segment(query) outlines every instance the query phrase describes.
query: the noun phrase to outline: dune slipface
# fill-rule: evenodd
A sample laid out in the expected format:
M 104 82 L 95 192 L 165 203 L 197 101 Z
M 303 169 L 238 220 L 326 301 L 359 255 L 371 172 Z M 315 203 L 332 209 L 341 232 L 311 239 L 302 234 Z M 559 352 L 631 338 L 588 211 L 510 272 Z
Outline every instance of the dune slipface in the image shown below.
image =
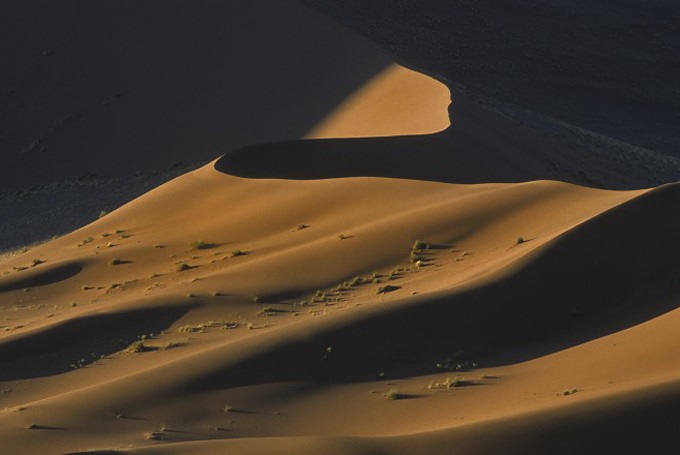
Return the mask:
M 680 374 L 677 300 L 680 295 L 680 215 L 676 209 L 680 188 L 677 184 L 627 191 L 597 189 L 545 179 L 521 180 L 542 175 L 541 137 L 525 129 L 513 134 L 511 123 L 461 102 L 468 115 L 448 125 L 449 94 L 440 83 L 394 64 L 361 87 L 309 129 L 306 139 L 243 147 L 156 188 L 87 226 L 0 263 L 0 454 L 86 453 L 193 454 L 381 454 L 674 453 L 678 443 L 673 418 L 680 393 Z M 489 156 L 508 164 L 508 168 L 488 163 Z

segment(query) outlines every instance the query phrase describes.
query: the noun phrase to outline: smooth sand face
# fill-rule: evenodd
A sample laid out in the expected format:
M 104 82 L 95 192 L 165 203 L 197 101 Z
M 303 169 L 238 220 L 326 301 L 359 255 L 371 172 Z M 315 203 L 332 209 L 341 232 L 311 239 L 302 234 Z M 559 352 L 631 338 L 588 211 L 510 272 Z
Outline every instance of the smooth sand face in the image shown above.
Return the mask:
M 251 179 L 226 174 L 219 160 L 169 182 L 75 232 L 0 262 L 0 454 L 78 453 L 207 454 L 404 454 L 625 453 L 654 438 L 659 454 L 676 447 L 675 414 L 680 371 L 677 300 L 680 214 L 674 208 L 680 195 L 678 185 L 635 191 L 606 191 L 546 180 L 518 183 L 452 184 L 402 178 Z M 437 82 L 394 65 L 359 90 L 308 134 L 315 137 L 422 133 L 446 128 L 449 94 Z M 502 135 L 484 136 L 488 119 L 458 133 L 485 142 L 501 143 Z M 467 163 L 479 158 L 474 147 L 455 150 Z M 361 159 L 351 161 L 355 175 L 367 174 Z M 418 138 L 410 138 L 414 160 L 419 160 Z M 513 148 L 536 147 L 514 137 Z M 298 166 L 281 158 L 279 166 Z
M 433 133 L 447 128 L 450 124 L 447 108 L 449 92 L 445 85 L 420 73 L 405 68 L 396 64 L 392 64 L 353 93 L 308 133 L 306 138 L 331 138 L 409 135 Z
M 516 184 L 455 185 L 392 179 L 359 178 L 311 181 L 249 180 L 221 174 L 210 165 L 166 184 L 87 227 L 3 263 L 2 410 L 0 432 L 5 445 L 25 453 L 152 446 L 164 453 L 215 453 L 232 448 L 238 453 L 313 452 L 329 446 L 339 453 L 360 453 L 375 444 L 394 454 L 429 446 L 438 454 L 461 434 L 462 448 L 484 422 L 547 418 L 563 408 L 603 409 L 601 400 L 672 380 L 678 366 L 673 359 L 675 312 L 666 313 L 666 301 L 677 289 L 663 270 L 675 220 L 646 243 L 609 255 L 624 235 L 644 236 L 648 227 L 634 221 L 640 210 L 653 220 L 667 199 L 676 197 L 676 186 L 655 191 L 611 192 L 552 182 Z M 658 264 L 627 264 L 620 283 L 615 263 L 642 253 L 657 257 Z M 419 266 L 408 259 L 417 238 L 433 245 L 417 252 Z M 625 293 L 633 285 L 639 289 L 654 286 L 653 294 Z M 382 395 L 396 388 L 404 399 L 389 401 Z M 446 380 L 460 375 L 462 387 L 446 388 Z M 352 443 L 351 436 L 391 438 Z M 127 347 L 146 334 L 138 353 Z M 192 249 L 192 241 L 205 240 L 206 249 Z M 26 429 L 32 423 L 61 430 Z M 629 233 L 615 233 L 615 227 L 628 224 Z M 470 359 L 453 358 L 458 350 L 465 350 Z M 456 361 L 471 371 L 454 372 Z M 221 441 L 173 444 L 207 439 L 225 439 Z M 408 433 L 407 445 L 394 442 Z M 578 388 L 574 396 L 557 395 Z

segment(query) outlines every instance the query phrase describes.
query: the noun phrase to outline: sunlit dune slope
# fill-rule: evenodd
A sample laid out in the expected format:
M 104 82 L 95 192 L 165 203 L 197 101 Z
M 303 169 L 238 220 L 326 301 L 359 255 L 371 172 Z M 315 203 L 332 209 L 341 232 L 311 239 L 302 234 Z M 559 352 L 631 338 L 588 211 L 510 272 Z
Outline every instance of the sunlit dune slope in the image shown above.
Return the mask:
M 310 138 L 368 137 L 375 136 L 399 136 L 432 133 L 442 130 L 450 125 L 447 107 L 449 100 L 449 91 L 445 85 L 423 74 L 405 68 L 396 64 L 392 64 L 358 89 L 315 126 L 305 137 Z
M 50 446 L 62 451 L 154 445 L 163 453 L 211 453 L 232 448 L 239 453 L 264 453 L 268 450 L 313 453 L 322 446 L 332 453 L 367 453 L 375 447 L 393 454 L 426 449 L 440 454 L 451 444 L 474 454 L 473 448 L 508 441 L 504 428 L 539 418 L 549 433 L 552 421 L 571 426 L 572 406 L 594 407 L 593 420 L 617 409 L 620 401 L 606 398 L 674 380 L 679 366 L 674 359 L 674 300 L 678 295 L 675 237 L 680 221 L 664 209 L 679 197 L 676 185 L 651 191 L 613 192 L 545 181 L 517 184 L 456 185 L 399 179 L 359 178 L 304 181 L 243 179 L 219 173 L 212 164 L 166 184 L 87 227 L 2 264 L 3 336 L 1 344 L 3 401 L 0 432 L 8 447 L 22 447 L 23 453 L 40 453 Z M 481 444 L 474 435 L 487 423 L 499 436 Z M 475 387 L 445 387 L 445 380 L 458 374 Z M 388 401 L 383 396 L 390 388 L 411 399 Z M 31 423 L 63 430 L 26 430 Z M 429 245 L 412 249 L 418 238 Z M 127 347 L 144 334 L 146 339 L 131 348 Z M 204 439 L 230 439 L 219 442 L 197 442 Z M 577 394 L 557 395 L 574 388 Z

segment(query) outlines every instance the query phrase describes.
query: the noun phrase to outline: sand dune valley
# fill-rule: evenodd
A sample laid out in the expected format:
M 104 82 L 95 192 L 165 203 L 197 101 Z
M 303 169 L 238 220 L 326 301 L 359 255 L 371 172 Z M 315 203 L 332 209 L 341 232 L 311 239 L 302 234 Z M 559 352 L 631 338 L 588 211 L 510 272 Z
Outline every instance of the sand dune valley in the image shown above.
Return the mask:
M 216 0 L 30 1 L 1 3 L 0 193 L 0 455 L 59 454 L 304 454 L 314 455 L 679 454 L 680 447 L 680 179 L 676 99 L 677 87 L 663 82 L 676 68 L 677 43 L 668 40 L 680 9 L 670 2 L 608 2 L 570 14 L 562 25 L 573 28 L 573 47 L 550 48 L 553 38 L 533 39 L 578 3 L 419 0 L 414 2 Z M 660 28 L 650 34 L 649 69 L 668 68 L 662 76 L 638 71 L 647 36 L 642 23 Z M 616 75 L 592 70 L 593 56 L 604 48 Z M 634 49 L 615 37 L 639 32 L 641 44 Z M 580 36 L 599 39 L 581 53 L 575 51 Z M 577 80 L 538 77 L 559 73 L 561 63 Z M 507 81 L 493 75 L 504 57 Z M 514 28 L 524 13 L 535 27 Z M 574 116 L 591 101 L 592 115 Z M 488 62 L 488 77 L 474 76 Z

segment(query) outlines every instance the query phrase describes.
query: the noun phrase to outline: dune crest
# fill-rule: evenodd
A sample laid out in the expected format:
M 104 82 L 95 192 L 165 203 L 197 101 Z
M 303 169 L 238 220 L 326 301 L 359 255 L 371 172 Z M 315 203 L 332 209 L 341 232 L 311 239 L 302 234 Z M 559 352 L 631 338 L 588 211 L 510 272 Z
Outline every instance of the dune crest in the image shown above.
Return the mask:
M 425 75 L 396 64 L 392 64 L 359 88 L 303 137 L 312 139 L 329 138 L 411 135 L 433 133 L 447 128 L 450 124 L 447 108 L 450 99 L 449 90 L 445 85 Z

